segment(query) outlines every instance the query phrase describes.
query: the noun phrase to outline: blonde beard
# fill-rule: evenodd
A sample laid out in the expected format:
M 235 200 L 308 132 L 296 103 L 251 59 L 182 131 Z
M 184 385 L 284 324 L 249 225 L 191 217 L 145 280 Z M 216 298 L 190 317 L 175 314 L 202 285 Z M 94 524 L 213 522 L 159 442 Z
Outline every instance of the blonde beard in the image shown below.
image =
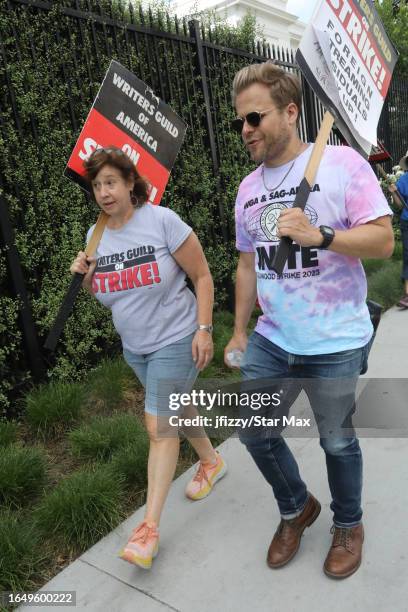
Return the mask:
M 259 163 L 269 163 L 281 159 L 288 150 L 292 147 L 297 150 L 298 146 L 298 135 L 293 133 L 291 129 L 288 129 L 278 137 L 279 139 L 267 142 L 265 142 L 265 149 L 263 154 L 259 155 L 259 159 L 253 161 Z

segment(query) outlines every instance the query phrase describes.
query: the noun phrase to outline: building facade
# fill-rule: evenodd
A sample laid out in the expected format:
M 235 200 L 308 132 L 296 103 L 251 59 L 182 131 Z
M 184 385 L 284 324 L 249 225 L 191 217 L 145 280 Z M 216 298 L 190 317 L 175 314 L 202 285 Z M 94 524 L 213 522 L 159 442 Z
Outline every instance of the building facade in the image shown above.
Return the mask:
M 260 28 L 267 43 L 294 49 L 297 48 L 306 25 L 295 15 L 290 13 L 286 10 L 287 0 L 173 0 L 170 4 L 174 12 L 180 16 L 193 16 L 200 12 L 207 10 L 214 11 L 225 17 L 230 24 L 235 25 L 248 13 L 255 16 L 257 24 Z

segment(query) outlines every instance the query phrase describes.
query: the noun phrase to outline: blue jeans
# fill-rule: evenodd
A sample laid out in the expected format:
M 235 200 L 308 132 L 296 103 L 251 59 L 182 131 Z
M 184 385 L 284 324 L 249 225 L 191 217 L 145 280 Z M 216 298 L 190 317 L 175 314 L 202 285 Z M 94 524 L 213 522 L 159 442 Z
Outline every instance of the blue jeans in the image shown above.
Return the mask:
M 283 411 L 286 415 L 303 387 L 307 394 L 319 428 L 320 444 L 325 453 L 328 478 L 332 499 L 331 508 L 334 514 L 334 524 L 339 527 L 351 527 L 361 523 L 362 456 L 358 440 L 355 435 L 351 420 L 355 399 L 355 388 L 359 374 L 366 372 L 368 355 L 373 339 L 364 347 L 330 354 L 318 355 L 296 355 L 287 352 L 254 331 L 249 340 L 241 367 L 242 378 L 246 381 L 261 379 L 260 386 L 265 388 L 265 381 L 279 379 L 279 387 L 283 386 L 285 390 Z M 308 495 L 306 486 L 301 478 L 296 460 L 279 431 L 268 429 L 256 428 L 255 432 L 239 431 L 239 435 L 265 478 L 272 487 L 282 517 L 289 519 L 299 513 L 306 503 Z M 343 427 L 348 428 L 345 436 Z M 247 383 L 254 389 L 253 383 Z

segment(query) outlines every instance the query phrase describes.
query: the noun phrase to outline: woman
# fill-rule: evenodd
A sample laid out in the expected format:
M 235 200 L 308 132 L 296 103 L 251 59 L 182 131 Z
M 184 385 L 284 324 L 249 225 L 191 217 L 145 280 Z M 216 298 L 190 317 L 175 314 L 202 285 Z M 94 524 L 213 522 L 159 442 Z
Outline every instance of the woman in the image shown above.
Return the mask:
M 178 430 L 169 425 L 169 408 L 169 394 L 190 391 L 199 371 L 207 366 L 213 355 L 212 328 L 213 282 L 203 251 L 196 235 L 172 210 L 147 203 L 148 187 L 126 154 L 114 147 L 96 150 L 83 165 L 97 205 L 110 217 L 94 258 L 87 258 L 84 252 L 79 252 L 71 267 L 71 272 L 85 274 L 84 284 L 102 304 L 111 309 L 115 327 L 121 337 L 124 357 L 145 388 L 145 422 L 150 441 L 146 511 L 143 522 L 136 527 L 120 555 L 125 560 L 148 569 L 158 549 L 160 516 L 175 471 L 179 450 Z M 196 432 L 190 440 L 199 457 L 198 468 L 194 477 L 186 487 L 186 495 L 193 500 L 204 498 L 210 492 L 215 482 L 226 473 L 226 464 L 212 446 L 204 431 Z M 196 298 L 186 285 L 186 273 L 194 284 Z M 88 233 L 88 241 L 92 232 L 92 227 Z

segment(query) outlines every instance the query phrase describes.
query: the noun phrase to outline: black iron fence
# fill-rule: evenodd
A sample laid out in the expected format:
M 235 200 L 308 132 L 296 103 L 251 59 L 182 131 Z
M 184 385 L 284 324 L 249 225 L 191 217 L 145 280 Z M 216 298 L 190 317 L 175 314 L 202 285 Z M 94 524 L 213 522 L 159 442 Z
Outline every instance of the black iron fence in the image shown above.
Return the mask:
M 57 246 L 70 241 L 76 244 L 93 219 L 85 201 L 70 208 L 67 203 L 73 192 L 59 185 L 62 170 L 97 91 L 110 59 L 115 58 L 136 74 L 179 113 L 189 126 L 184 153 L 177 163 L 163 203 L 186 201 L 184 216 L 193 223 L 206 247 L 220 291 L 224 291 L 226 303 L 231 304 L 233 260 L 223 264 L 233 243 L 233 204 L 236 187 L 249 164 L 238 140 L 227 128 L 232 114 L 230 90 L 234 73 L 245 64 L 271 58 L 287 70 L 298 72 L 292 51 L 254 42 L 247 49 L 237 49 L 233 35 L 219 34 L 216 29 L 206 29 L 196 21 L 188 22 L 159 13 L 155 15 L 119 1 L 58 0 L 51 3 L 40 0 L 0 0 L 0 136 L 2 148 L 0 159 L 0 366 L 3 386 L 0 390 L 0 404 L 5 395 L 34 376 L 40 380 L 46 368 L 40 342 L 55 313 L 57 303 L 51 308 L 53 291 L 49 273 L 63 275 L 72 252 L 53 255 Z M 407 147 L 402 138 L 406 129 L 407 83 L 393 82 L 381 120 L 380 135 L 396 161 Z M 304 81 L 304 103 L 300 125 L 301 138 L 314 141 L 324 110 Z M 61 207 L 47 205 L 57 193 Z M 67 343 L 64 347 L 69 356 L 75 350 Z

